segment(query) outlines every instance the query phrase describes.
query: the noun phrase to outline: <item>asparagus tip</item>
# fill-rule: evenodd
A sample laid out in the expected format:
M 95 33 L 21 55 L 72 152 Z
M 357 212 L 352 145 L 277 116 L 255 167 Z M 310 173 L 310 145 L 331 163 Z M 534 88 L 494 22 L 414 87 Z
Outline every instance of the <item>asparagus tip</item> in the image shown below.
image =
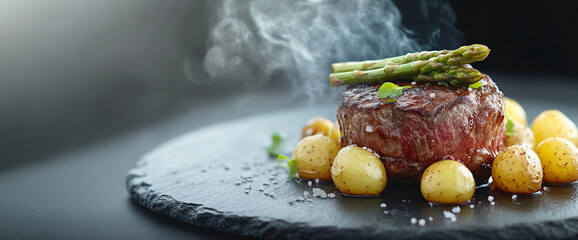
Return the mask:
M 343 85 L 344 83 L 343 81 L 338 78 L 338 77 L 333 74 L 330 74 L 330 83 L 331 87 L 334 87 L 335 88 Z

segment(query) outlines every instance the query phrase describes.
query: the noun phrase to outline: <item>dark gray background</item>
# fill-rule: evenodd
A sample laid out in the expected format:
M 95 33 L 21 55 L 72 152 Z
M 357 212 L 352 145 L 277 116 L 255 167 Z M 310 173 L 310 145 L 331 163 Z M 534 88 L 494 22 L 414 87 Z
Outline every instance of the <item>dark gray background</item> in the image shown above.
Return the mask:
M 0 200 L 0 237 L 21 238 L 150 238 L 227 237 L 217 233 L 193 228 L 155 215 L 132 203 L 127 194 L 123 182 L 127 172 L 141 156 L 162 142 L 190 130 L 218 122 L 285 107 L 328 103 L 323 101 L 315 103 L 296 97 L 283 97 L 284 82 L 269 84 L 256 89 L 209 82 L 200 62 L 206 52 L 208 27 L 214 12 L 213 5 L 203 1 L 113 0 L 91 1 L 56 0 L 52 1 L 31 0 L 27 1 L 0 1 Z M 464 44 L 483 43 L 493 49 L 490 57 L 476 67 L 491 74 L 506 94 L 519 99 L 523 105 L 542 100 L 550 102 L 575 102 L 578 53 L 576 30 L 575 2 L 559 1 L 546 4 L 539 1 L 526 1 L 522 4 L 497 1 L 450 1 L 457 16 L 456 27 L 464 33 Z M 420 1 L 395 1 L 403 12 L 403 25 L 414 30 L 417 38 L 428 32 L 416 9 Z M 183 59 L 189 59 L 189 68 L 195 76 L 190 78 L 183 69 Z M 528 113 L 533 117 L 540 108 Z

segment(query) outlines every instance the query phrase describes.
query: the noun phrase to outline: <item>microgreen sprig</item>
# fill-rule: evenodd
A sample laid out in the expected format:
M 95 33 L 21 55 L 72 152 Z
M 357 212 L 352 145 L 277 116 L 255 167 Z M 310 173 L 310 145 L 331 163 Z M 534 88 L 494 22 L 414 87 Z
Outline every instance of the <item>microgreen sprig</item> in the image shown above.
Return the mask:
M 387 102 L 395 102 L 396 100 L 395 98 L 403 94 L 403 89 L 410 88 L 412 87 L 410 86 L 399 86 L 391 82 L 384 82 L 378 91 L 378 97 L 383 99 L 385 98 Z
M 282 154 L 279 154 L 278 159 L 279 164 L 284 167 L 288 167 L 289 169 L 289 176 L 293 179 L 297 177 L 298 176 L 298 172 L 296 159 L 292 159 Z M 282 161 L 285 160 L 285 162 Z
M 513 129 L 514 124 L 512 120 L 508 119 L 507 118 L 506 127 L 506 136 L 515 136 L 517 133 Z
M 266 150 L 271 157 L 275 157 L 279 155 L 281 153 L 284 140 L 280 135 L 279 133 L 273 133 L 272 136 L 272 142 L 270 146 L 266 148 Z

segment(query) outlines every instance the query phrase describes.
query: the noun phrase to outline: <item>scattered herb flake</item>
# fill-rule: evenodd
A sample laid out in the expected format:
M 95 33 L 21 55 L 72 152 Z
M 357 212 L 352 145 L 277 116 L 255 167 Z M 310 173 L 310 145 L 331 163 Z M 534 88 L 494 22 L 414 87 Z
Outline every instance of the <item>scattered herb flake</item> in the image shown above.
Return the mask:
M 284 140 L 280 135 L 279 133 L 273 133 L 272 138 L 272 142 L 270 146 L 266 148 L 266 150 L 269 154 L 271 157 L 275 157 L 279 155 L 281 153 L 282 147 Z
M 515 136 L 516 134 L 516 133 L 513 129 L 514 124 L 512 120 L 508 119 L 506 125 L 506 136 Z
M 396 100 L 395 98 L 403 94 L 403 89 L 407 88 L 411 88 L 411 86 L 398 86 L 395 84 L 391 82 L 385 82 L 380 88 L 378 91 L 378 97 L 383 99 L 387 98 L 386 102 L 395 102 Z
M 296 178 L 298 174 L 297 165 L 296 159 L 291 159 L 286 156 L 282 154 L 279 154 L 278 159 L 279 164 L 284 167 L 288 167 L 289 169 L 289 174 L 292 179 Z M 283 162 L 284 159 L 287 162 Z

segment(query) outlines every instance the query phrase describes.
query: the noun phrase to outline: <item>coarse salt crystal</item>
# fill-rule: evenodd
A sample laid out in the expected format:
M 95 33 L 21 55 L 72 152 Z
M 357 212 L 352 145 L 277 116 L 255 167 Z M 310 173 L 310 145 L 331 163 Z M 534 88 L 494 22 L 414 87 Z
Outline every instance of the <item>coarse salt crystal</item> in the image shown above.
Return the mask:
M 307 191 L 303 191 L 303 195 L 306 197 L 309 196 L 310 193 Z
M 314 183 L 318 184 L 320 181 L 321 180 L 317 178 L 313 180 L 316 182 Z
M 431 216 L 429 216 L 428 219 L 428 221 L 433 221 L 433 217 Z
M 381 208 L 385 208 L 387 205 L 385 203 L 381 203 L 380 206 Z
M 426 222 L 425 219 L 420 219 L 418 222 L 419 225 L 421 226 L 425 226 Z
M 373 132 L 373 130 L 372 126 L 368 125 L 367 125 L 365 129 L 366 132 Z
M 549 187 L 543 187 L 543 189 L 545 192 L 549 192 L 550 188 L 549 190 Z
M 411 218 L 410 222 L 412 223 L 410 224 L 416 224 L 417 223 L 417 219 L 415 218 Z
M 435 93 L 431 93 L 428 95 L 432 98 L 436 97 L 435 96 Z
M 330 193 L 326 195 L 328 196 L 326 197 L 331 198 L 335 198 L 336 195 L 334 193 Z
M 307 181 L 309 182 L 307 183 L 310 188 L 312 186 L 312 182 L 311 181 Z
M 452 212 L 456 214 L 461 212 L 461 208 L 459 206 L 455 206 L 457 207 L 452 208 Z
M 489 203 L 493 206 L 495 205 L 495 202 L 493 202 Z
M 326 198 L 327 197 L 327 193 L 323 190 L 319 188 L 314 188 L 312 189 L 313 193 L 312 195 L 313 197 L 317 197 Z
M 473 208 L 476 206 L 474 204 L 470 204 L 470 208 L 474 209 Z
M 416 85 L 417 84 L 414 80 L 413 82 L 412 80 L 411 85 Z
M 517 198 L 517 195 L 513 194 L 515 195 L 512 195 L 511 199 L 514 200 L 518 199 Z
M 456 215 L 451 212 L 447 211 L 443 211 L 444 216 L 445 218 L 451 220 L 449 221 L 456 222 L 457 220 L 457 219 Z
M 488 195 L 488 201 L 492 202 L 494 199 L 494 197 L 490 195 L 489 197 Z

